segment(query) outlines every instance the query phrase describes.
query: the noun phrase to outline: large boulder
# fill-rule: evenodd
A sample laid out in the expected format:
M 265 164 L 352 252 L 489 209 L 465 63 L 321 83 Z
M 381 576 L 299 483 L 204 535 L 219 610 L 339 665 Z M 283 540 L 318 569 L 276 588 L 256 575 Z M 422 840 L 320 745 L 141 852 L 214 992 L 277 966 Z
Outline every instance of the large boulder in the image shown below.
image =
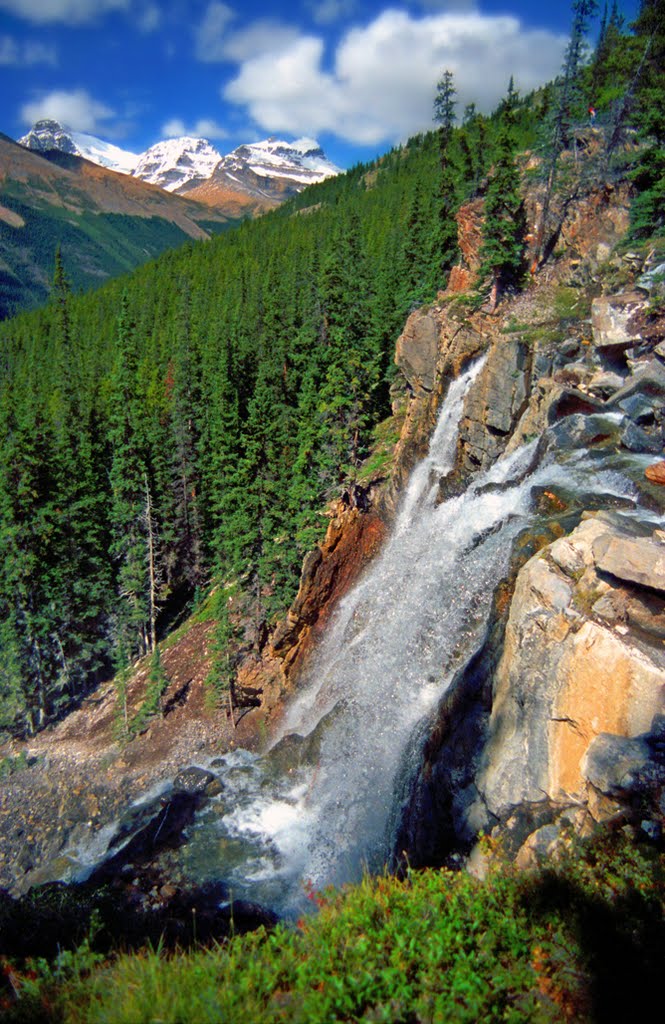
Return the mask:
M 478 791 L 492 819 L 506 821 L 519 805 L 547 801 L 559 806 L 588 804 L 589 789 L 585 766 L 590 747 L 602 733 L 630 739 L 649 732 L 653 718 L 665 710 L 665 653 L 658 637 L 634 626 L 634 619 L 623 620 L 602 614 L 616 594 L 626 602 L 649 598 L 656 621 L 663 610 L 663 601 L 654 597 L 653 584 L 663 585 L 661 560 L 665 549 L 656 538 L 630 537 L 620 519 L 601 515 L 584 520 L 570 537 L 560 539 L 525 565 L 518 577 L 506 631 L 503 654 L 496 673 L 488 739 L 477 781 Z M 644 565 L 643 558 L 651 559 L 650 570 Z M 607 565 L 615 569 L 609 581 Z
M 632 347 L 642 339 L 638 329 L 631 326 L 631 319 L 646 305 L 644 295 L 637 292 L 628 292 L 617 295 L 597 297 L 592 303 L 592 334 L 594 348 L 601 350 L 624 350 Z
M 658 590 L 665 593 L 665 534 L 661 541 L 659 533 L 656 540 L 644 537 L 630 538 L 605 532 L 593 543 L 593 554 L 597 568 L 622 580 Z

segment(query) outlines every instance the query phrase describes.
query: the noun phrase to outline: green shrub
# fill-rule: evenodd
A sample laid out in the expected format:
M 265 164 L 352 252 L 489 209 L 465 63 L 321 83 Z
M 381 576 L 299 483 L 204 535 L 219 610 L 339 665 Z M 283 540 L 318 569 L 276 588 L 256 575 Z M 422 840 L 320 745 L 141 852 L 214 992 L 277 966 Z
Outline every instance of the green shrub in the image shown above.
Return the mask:
M 318 913 L 301 919 L 295 927 L 280 926 L 271 933 L 262 930 L 195 953 L 168 955 L 159 950 L 121 956 L 102 965 L 92 962 L 88 948 L 68 960 L 64 975 L 61 962 L 47 969 L 43 964 L 26 979 L 18 971 L 14 981 L 34 1016 L 18 1016 L 22 997 L 7 1006 L 10 1020 L 46 1019 L 73 1022 L 251 1022 L 255 1024 L 282 1021 L 327 1024 L 334 1021 L 393 1022 L 503 1022 L 592 1021 L 610 1019 L 612 1009 L 628 1000 L 637 1019 L 660 991 L 665 932 L 663 917 L 663 854 L 611 835 L 586 844 L 571 840 L 553 866 L 521 876 L 496 855 L 484 883 L 465 873 L 445 870 L 409 871 L 403 880 L 383 875 L 337 891 L 307 892 Z

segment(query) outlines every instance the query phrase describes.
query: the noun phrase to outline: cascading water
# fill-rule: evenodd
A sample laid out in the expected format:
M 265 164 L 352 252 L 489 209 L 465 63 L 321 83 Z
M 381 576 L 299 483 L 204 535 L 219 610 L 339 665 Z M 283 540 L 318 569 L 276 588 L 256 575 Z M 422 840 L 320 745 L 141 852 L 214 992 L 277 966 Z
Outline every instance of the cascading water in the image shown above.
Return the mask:
M 625 477 L 582 453 L 572 453 L 565 464 L 537 464 L 535 443 L 518 450 L 478 476 L 465 493 L 436 505 L 439 478 L 451 470 L 464 395 L 482 366 L 480 361 L 450 386 L 426 460 L 414 471 L 390 542 L 353 591 L 342 600 L 304 688 L 286 716 L 280 739 L 263 758 L 241 750 L 228 755 L 216 766 L 226 790 L 202 812 L 183 850 L 185 874 L 199 881 L 223 877 L 235 895 L 260 901 L 288 915 L 303 906 L 304 884 L 319 887 L 356 879 L 365 865 L 378 868 L 387 858 L 386 834 L 397 771 L 417 722 L 435 705 L 456 671 L 474 650 L 484 630 L 495 586 L 507 570 L 512 541 L 530 520 L 532 488 L 554 484 L 628 497 L 632 487 Z

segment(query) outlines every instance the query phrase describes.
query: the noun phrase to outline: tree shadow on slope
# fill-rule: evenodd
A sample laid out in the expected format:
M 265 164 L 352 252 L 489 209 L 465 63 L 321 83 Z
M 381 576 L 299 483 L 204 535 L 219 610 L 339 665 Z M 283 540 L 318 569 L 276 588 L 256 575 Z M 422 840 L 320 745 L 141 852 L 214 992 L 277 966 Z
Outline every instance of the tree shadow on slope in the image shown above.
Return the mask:
M 620 1019 L 626 1012 L 634 1020 L 649 1020 L 655 1008 L 662 1005 L 662 987 L 665 958 L 665 927 L 662 877 L 655 886 L 652 878 L 636 882 L 608 872 L 599 880 L 581 882 L 552 869 L 526 885 L 523 896 L 525 907 L 534 925 L 544 927 L 545 941 L 534 949 L 533 962 L 542 996 L 558 1005 L 562 1019 L 608 1022 Z

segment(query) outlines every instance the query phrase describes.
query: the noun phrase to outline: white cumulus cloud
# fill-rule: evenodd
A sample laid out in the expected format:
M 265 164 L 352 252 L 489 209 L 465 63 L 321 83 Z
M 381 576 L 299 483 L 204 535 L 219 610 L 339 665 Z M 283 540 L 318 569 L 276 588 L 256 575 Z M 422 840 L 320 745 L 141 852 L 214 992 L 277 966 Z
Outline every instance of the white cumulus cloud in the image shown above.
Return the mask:
M 198 59 L 204 62 L 242 62 L 259 56 L 266 53 L 276 53 L 295 43 L 301 34 L 299 29 L 273 18 L 264 17 L 255 20 L 243 28 L 232 28 L 232 23 L 236 16 L 235 11 L 225 4 L 216 0 L 207 6 L 202 22 L 195 28 L 195 52 Z
M 21 107 L 20 114 L 21 120 L 29 126 L 41 119 L 53 119 L 75 131 L 89 132 L 108 131 L 106 122 L 115 116 L 115 111 L 102 102 L 95 100 L 84 88 L 72 91 L 56 90 L 28 102 Z
M 460 109 L 473 99 L 481 110 L 490 110 L 505 92 L 511 75 L 523 93 L 553 77 L 560 67 L 566 39 L 546 29 L 525 28 L 516 16 L 488 16 L 475 11 L 449 11 L 418 17 L 400 10 L 386 10 L 366 26 L 351 28 L 338 45 L 331 70 L 326 65 L 323 39 L 305 34 L 273 50 L 248 57 L 222 93 L 225 99 L 243 106 L 264 131 L 317 134 L 327 131 L 351 142 L 370 145 L 402 140 L 415 132 L 432 126 L 432 106 L 436 83 L 446 68 L 454 74 Z
M 162 126 L 161 133 L 166 138 L 176 138 L 184 136 L 220 139 L 228 137 L 228 131 L 221 125 L 213 119 L 207 118 L 198 119 L 195 124 L 188 126 L 181 118 L 172 118 Z
M 266 18 L 257 20 L 245 28 L 229 33 L 220 46 L 220 52 L 225 60 L 241 62 L 265 54 L 281 52 L 297 42 L 301 35 L 300 30 L 273 19 Z
M 70 24 L 81 24 L 95 20 L 101 14 L 116 10 L 128 10 L 132 0 L 0 0 L 0 8 L 18 17 L 40 24 L 59 22 Z
M 315 135 L 336 123 L 343 111 L 338 105 L 342 97 L 336 81 L 321 69 L 324 48 L 323 41 L 315 37 L 298 38 L 291 46 L 276 54 L 263 54 L 245 61 L 238 76 L 224 89 L 224 97 L 233 102 L 247 106 L 252 117 L 263 129 L 298 134 L 304 132 Z

